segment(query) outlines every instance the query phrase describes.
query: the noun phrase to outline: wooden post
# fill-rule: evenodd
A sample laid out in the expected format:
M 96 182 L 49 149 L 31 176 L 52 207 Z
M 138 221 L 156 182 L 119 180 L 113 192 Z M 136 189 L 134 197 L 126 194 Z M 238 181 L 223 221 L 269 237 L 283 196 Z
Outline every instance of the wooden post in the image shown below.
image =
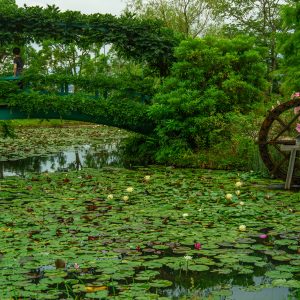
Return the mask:
M 300 151 L 300 145 L 296 145 L 281 145 L 280 148 L 281 151 L 289 151 L 290 153 L 288 171 L 287 169 L 287 173 L 285 185 L 285 189 L 290 189 L 292 181 L 292 179 L 294 171 L 296 155 L 297 151 Z
M 296 155 L 297 149 L 292 149 L 290 155 L 289 164 L 287 174 L 285 185 L 285 189 L 290 189 L 292 179 L 294 168 Z

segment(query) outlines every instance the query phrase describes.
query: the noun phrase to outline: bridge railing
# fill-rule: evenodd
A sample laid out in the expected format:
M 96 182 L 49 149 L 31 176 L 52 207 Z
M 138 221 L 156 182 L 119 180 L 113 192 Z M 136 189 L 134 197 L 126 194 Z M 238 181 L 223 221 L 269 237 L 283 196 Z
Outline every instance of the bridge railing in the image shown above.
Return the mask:
M 130 82 L 129 80 L 125 80 L 120 77 L 114 76 L 100 75 L 93 77 L 64 75 L 56 74 L 44 76 L 31 74 L 29 75 L 25 74 L 23 77 L 5 76 L 0 77 L 0 81 L 15 82 L 22 81 L 23 88 L 28 91 L 30 90 L 39 91 L 42 93 L 56 93 L 62 95 L 66 95 L 80 92 L 97 99 L 102 98 L 106 99 L 112 95 L 117 96 L 120 98 L 128 98 L 132 100 L 140 101 L 144 103 L 148 103 L 154 93 L 151 80 L 139 80 L 139 78 Z

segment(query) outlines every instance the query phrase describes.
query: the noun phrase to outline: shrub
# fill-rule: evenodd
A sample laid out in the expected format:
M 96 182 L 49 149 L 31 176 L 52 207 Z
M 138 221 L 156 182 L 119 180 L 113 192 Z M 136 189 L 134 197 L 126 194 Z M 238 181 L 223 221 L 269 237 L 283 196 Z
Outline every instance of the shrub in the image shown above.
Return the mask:
M 159 143 L 159 147 L 156 153 L 156 159 L 160 162 L 174 163 L 175 159 L 179 164 L 187 156 L 200 150 L 208 149 L 231 138 L 230 125 L 230 112 L 237 111 L 243 113 L 249 112 L 252 104 L 263 99 L 267 84 L 265 77 L 267 69 L 263 59 L 264 50 L 256 47 L 253 39 L 244 36 L 233 39 L 220 39 L 216 37 L 207 37 L 203 39 L 184 40 L 175 51 L 177 62 L 173 65 L 170 76 L 166 78 L 160 90 L 154 97 L 153 105 L 149 107 L 149 115 L 156 125 L 155 132 Z

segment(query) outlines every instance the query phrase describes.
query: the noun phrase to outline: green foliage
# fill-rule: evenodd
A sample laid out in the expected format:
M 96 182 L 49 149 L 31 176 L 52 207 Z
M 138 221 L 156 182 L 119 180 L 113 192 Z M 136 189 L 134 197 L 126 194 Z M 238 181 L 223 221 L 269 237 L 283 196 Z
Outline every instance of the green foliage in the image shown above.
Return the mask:
M 15 83 L 16 82 L 6 81 L 1 81 L 0 79 L 0 100 L 1 102 L 5 102 L 6 99 L 9 94 L 13 94 L 18 92 L 19 88 L 18 87 Z
M 290 1 L 286 0 L 265 0 L 261 1 L 253 0 L 210 0 L 211 5 L 215 15 L 222 18 L 224 26 L 222 32 L 229 36 L 235 36 L 242 33 L 255 37 L 258 44 L 268 48 L 268 50 L 265 54 L 266 62 L 268 66 L 268 75 L 277 70 L 278 66 L 277 38 L 277 34 L 282 31 L 280 16 L 280 10 L 283 5 Z M 274 84 L 277 82 L 273 82 L 274 78 L 270 76 L 270 82 Z
M 300 71 L 299 67 L 300 63 L 300 21 L 299 17 L 300 13 L 300 5 L 299 1 L 290 1 L 292 2 L 284 7 L 282 16 L 284 25 L 283 32 L 280 36 L 280 51 L 283 56 L 281 68 L 278 73 L 281 78 L 282 84 L 282 90 L 286 95 L 290 95 L 294 91 L 300 91 Z
M 153 0 L 149 1 L 141 0 L 127 0 L 127 10 L 144 19 L 158 19 L 162 21 L 165 26 L 179 33 L 187 38 L 190 37 L 196 37 L 204 34 L 212 24 L 212 15 L 209 3 L 211 1 L 203 0 L 192 0 L 188 1 L 182 0 Z
M 10 106 L 19 108 L 31 118 L 43 116 L 49 118 L 56 118 L 59 116 L 63 119 L 67 119 L 71 112 L 76 112 L 80 115 L 86 116 L 86 118 L 81 120 L 118 127 L 142 133 L 147 133 L 153 131 L 153 122 L 148 119 L 147 112 L 147 106 L 141 103 L 134 101 L 120 101 L 120 99 L 115 99 L 113 96 L 106 99 L 90 97 L 80 93 L 62 96 L 52 93 L 42 94 L 38 92 L 22 92 L 7 95 L 6 100 Z
M 75 44 L 83 48 L 94 43 L 103 44 L 114 44 L 115 48 L 122 57 L 139 61 L 145 61 L 151 66 L 158 69 L 163 75 L 168 73 L 168 69 L 173 60 L 173 47 L 179 43 L 170 30 L 163 28 L 160 22 L 151 20 L 139 20 L 129 15 L 118 18 L 108 14 L 104 15 L 97 14 L 89 15 L 84 15 L 79 12 L 73 11 L 60 12 L 58 8 L 54 6 L 49 6 L 45 9 L 38 7 L 13 8 L 4 6 L 0 8 L 0 44 L 15 44 L 13 43 L 24 44 L 30 42 L 36 42 L 40 43 L 44 40 L 51 40 L 63 44 Z
M 126 100 L 149 103 L 151 99 L 156 91 L 156 78 L 151 76 L 127 73 L 122 72 L 115 75 L 107 75 L 104 73 L 98 73 L 93 76 L 76 76 L 65 74 L 54 74 L 48 75 L 34 74 L 31 72 L 26 72 L 22 78 L 24 85 L 32 90 L 39 91 L 43 93 L 55 92 L 68 93 L 68 85 L 70 84 L 74 85 L 75 92 L 80 92 L 85 93 L 90 96 L 94 96 L 97 95 L 104 98 L 111 97 L 124 101 Z M 10 91 L 2 90 L 3 94 L 6 94 Z M 17 85 L 10 84 L 9 86 L 15 87 Z M 1 83 L 0 85 L 0 98 L 1 96 Z M 4 80 L 3 83 L 7 83 Z
M 231 112 L 236 111 L 246 113 L 250 110 L 253 103 L 261 100 L 267 87 L 265 79 L 266 66 L 262 58 L 262 49 L 255 47 L 255 42 L 247 37 L 239 37 L 231 40 L 206 37 L 208 38 L 183 41 L 174 53 L 178 61 L 172 67 L 171 76 L 166 79 L 159 93 L 154 97 L 153 104 L 149 109 L 149 115 L 156 125 L 155 131 L 160 146 L 156 153 L 156 160 L 160 162 L 181 163 L 200 149 L 207 149 L 231 138 L 230 125 Z
M 10 137 L 11 138 L 15 138 L 16 136 L 14 129 L 14 128 L 9 121 L 0 121 L 0 125 L 1 131 L 3 137 L 6 138 Z
M 123 150 L 123 158 L 126 165 L 148 165 L 156 162 L 154 159 L 156 150 L 159 145 L 156 137 L 152 135 L 147 135 L 135 134 L 129 136 L 126 140 L 122 150 Z

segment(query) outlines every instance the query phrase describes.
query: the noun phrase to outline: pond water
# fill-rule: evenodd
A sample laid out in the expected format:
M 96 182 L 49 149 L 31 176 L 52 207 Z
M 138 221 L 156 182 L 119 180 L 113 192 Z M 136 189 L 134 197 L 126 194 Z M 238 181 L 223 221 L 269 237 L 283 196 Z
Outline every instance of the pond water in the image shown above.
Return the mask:
M 0 299 L 138 299 L 251 300 L 300 300 L 300 234 L 299 221 L 300 211 L 298 194 L 280 190 L 268 191 L 264 187 L 274 181 L 261 178 L 252 173 L 229 172 L 154 166 L 126 169 L 119 150 L 121 139 L 120 132 L 115 130 L 116 138 L 107 139 L 104 135 L 113 131 L 104 127 L 106 133 L 101 135 L 95 127 L 86 130 L 80 129 L 83 135 L 93 130 L 90 134 L 97 137 L 97 141 L 89 143 L 78 140 L 82 146 L 61 145 L 61 151 L 56 153 L 53 144 L 38 155 L 30 149 L 30 157 L 24 158 L 24 152 L 29 146 L 19 145 L 16 140 L 9 152 L 3 145 L 4 153 L 0 165 L 0 204 L 3 212 L 0 221 Z M 70 131 L 70 142 L 75 133 Z M 36 138 L 36 145 L 42 142 Z M 3 158 L 11 156 L 8 162 Z
M 0 161 L 0 179 L 9 176 L 24 176 L 30 172 L 43 173 L 47 172 L 49 173 L 66 171 L 79 170 L 83 168 L 93 168 L 97 169 L 108 166 L 120 167 L 124 166 L 119 149 L 120 141 L 112 140 L 114 141 L 108 141 L 107 144 L 93 145 L 82 145 L 74 147 L 73 146 L 68 149 L 58 153 L 28 157 L 28 158 L 19 159 L 4 161 Z

